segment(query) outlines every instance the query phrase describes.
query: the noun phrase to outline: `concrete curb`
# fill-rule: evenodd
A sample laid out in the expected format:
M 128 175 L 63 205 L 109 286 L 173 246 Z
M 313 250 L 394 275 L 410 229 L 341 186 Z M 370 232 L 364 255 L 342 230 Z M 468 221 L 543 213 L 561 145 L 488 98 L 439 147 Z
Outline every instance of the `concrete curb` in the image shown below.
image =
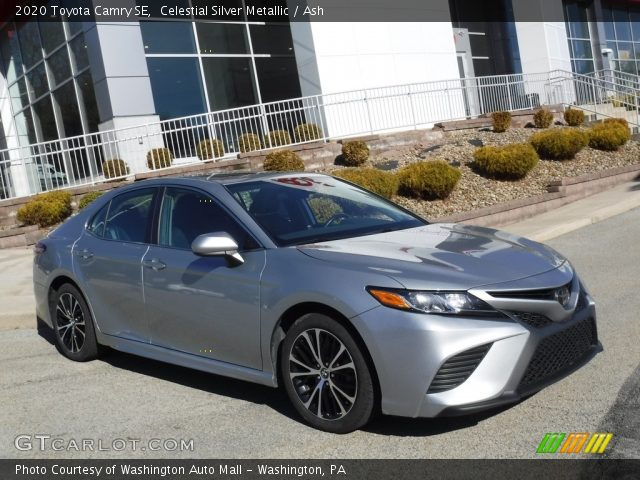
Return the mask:
M 431 221 L 445 223 L 472 223 L 479 226 L 500 226 L 516 222 L 551 211 L 563 206 L 605 191 L 623 183 L 635 180 L 640 178 L 640 164 L 625 166 L 575 177 L 564 178 L 549 186 L 549 192 L 541 195 L 513 200 L 470 211 L 439 218 Z
M 640 196 L 617 204 L 604 207 L 596 210 L 588 217 L 571 221 L 539 230 L 538 233 L 528 235 L 529 238 L 535 241 L 543 242 L 576 230 L 602 221 L 640 207 Z

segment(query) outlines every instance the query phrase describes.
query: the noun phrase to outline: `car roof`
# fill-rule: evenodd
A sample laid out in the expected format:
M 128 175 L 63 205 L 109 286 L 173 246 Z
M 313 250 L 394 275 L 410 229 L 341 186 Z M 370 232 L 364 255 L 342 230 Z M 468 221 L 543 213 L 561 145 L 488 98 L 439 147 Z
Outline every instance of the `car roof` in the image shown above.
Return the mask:
M 206 181 L 225 185 L 227 184 L 240 183 L 261 180 L 268 180 L 272 178 L 276 178 L 288 175 L 296 175 L 314 176 L 325 175 L 317 173 L 295 172 L 264 172 L 243 171 L 224 173 L 203 174 L 184 175 L 164 177 L 165 182 L 177 179 Z M 158 178 L 157 181 L 162 181 L 162 178 Z

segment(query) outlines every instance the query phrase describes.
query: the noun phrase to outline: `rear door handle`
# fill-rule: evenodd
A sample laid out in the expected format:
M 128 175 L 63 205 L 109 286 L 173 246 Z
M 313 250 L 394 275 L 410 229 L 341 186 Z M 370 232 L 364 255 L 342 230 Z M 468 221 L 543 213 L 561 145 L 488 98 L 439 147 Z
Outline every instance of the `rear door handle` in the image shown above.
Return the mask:
M 156 271 L 158 271 L 162 270 L 166 268 L 166 264 L 155 258 L 150 260 L 146 260 L 142 262 L 144 267 L 150 268 Z
M 93 253 L 90 250 L 86 249 L 82 249 L 84 250 L 80 250 L 76 251 L 76 256 L 77 256 L 83 259 L 89 259 L 93 257 Z

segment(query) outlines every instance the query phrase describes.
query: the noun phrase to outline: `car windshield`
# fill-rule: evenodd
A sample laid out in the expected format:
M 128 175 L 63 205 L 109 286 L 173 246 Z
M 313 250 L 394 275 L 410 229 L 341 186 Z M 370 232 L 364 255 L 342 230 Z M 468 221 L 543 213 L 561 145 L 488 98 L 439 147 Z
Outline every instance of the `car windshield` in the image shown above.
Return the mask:
M 393 204 L 375 195 L 332 177 L 321 175 L 283 175 L 261 180 L 230 184 L 225 186 L 240 204 L 271 237 L 280 246 L 298 245 L 353 237 L 423 226 L 426 222 Z

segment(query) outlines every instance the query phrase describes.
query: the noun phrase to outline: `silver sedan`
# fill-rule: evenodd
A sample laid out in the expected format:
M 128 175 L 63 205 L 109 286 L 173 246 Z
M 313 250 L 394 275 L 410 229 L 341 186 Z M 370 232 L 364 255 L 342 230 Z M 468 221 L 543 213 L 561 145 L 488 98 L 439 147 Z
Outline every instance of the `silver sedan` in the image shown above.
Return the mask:
M 35 246 L 34 279 L 38 318 L 55 330 L 59 351 L 73 361 L 95 360 L 106 347 L 162 361 L 275 387 L 283 386 L 300 416 L 315 428 L 342 434 L 364 426 L 376 410 L 389 415 L 428 417 L 466 413 L 518 401 L 585 364 L 599 349 L 594 303 L 569 261 L 547 246 L 492 229 L 452 224 L 431 224 L 387 200 L 333 177 L 316 174 L 283 173 L 221 175 L 150 180 L 110 191 L 56 229 Z

